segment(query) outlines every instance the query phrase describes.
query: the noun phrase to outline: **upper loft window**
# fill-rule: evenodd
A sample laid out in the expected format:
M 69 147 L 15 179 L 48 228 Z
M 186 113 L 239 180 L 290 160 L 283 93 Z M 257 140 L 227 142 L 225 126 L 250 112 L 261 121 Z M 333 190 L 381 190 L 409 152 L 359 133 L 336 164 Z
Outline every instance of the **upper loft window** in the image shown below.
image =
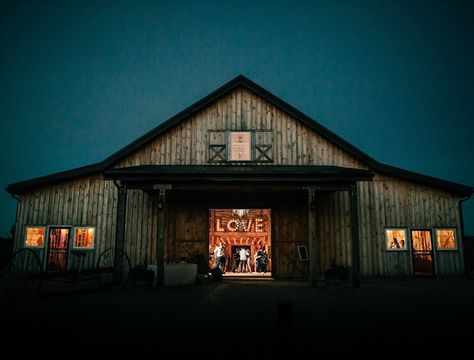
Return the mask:
M 273 131 L 270 129 L 263 129 L 261 130 L 254 129 L 250 130 L 209 130 L 208 137 L 208 162 L 213 163 L 250 163 L 269 163 L 273 162 Z
M 252 161 L 251 152 L 251 132 L 247 131 L 246 132 L 236 131 L 230 131 L 229 134 L 229 161 Z

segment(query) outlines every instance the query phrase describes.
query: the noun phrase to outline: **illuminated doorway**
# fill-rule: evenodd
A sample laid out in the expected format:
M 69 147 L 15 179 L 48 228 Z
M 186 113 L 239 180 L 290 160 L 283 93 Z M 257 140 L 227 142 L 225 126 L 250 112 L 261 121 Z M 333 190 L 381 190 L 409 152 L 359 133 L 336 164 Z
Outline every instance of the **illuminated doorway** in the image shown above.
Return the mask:
M 413 255 L 413 260 L 414 276 L 427 277 L 435 276 L 434 275 L 433 250 L 433 246 L 431 234 L 431 230 L 412 230 L 411 232 Z
M 66 271 L 68 263 L 68 257 L 69 239 L 70 227 L 50 227 L 49 230 L 48 247 L 47 254 L 46 271 Z
M 209 220 L 210 218 L 209 235 L 209 265 L 212 269 L 218 266 L 223 270 L 224 276 L 256 276 L 271 277 L 272 261 L 271 232 L 271 209 L 210 209 Z M 223 249 L 219 249 L 222 243 Z M 219 255 L 224 255 L 224 259 Z

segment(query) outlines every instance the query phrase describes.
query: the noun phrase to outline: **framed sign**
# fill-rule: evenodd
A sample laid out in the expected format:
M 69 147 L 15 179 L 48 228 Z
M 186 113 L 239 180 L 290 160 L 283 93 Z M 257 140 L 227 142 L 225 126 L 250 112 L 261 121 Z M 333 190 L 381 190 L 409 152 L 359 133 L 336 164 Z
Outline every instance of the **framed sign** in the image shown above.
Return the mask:
M 299 245 L 301 246 L 297 246 L 299 258 L 302 261 L 308 261 L 309 259 L 308 250 L 307 252 L 307 247 L 304 245 Z

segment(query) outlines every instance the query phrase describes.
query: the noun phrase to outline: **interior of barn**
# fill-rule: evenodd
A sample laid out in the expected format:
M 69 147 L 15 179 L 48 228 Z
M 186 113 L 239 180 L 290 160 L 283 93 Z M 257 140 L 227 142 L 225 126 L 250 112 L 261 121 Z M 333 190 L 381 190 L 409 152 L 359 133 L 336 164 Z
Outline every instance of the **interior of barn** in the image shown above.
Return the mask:
M 271 276 L 272 263 L 271 230 L 271 209 L 211 209 L 209 216 L 210 223 L 209 244 L 209 265 L 211 268 L 220 267 L 224 276 L 251 276 L 256 275 L 267 276 Z

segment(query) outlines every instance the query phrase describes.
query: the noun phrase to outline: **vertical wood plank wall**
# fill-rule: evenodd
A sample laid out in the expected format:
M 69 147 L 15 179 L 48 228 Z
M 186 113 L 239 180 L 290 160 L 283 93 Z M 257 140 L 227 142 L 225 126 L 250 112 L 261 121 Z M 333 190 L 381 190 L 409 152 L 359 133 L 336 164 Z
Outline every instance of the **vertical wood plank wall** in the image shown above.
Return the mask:
M 357 168 L 368 168 L 363 164 L 338 147 L 279 109 L 256 95 L 244 89 L 239 89 L 211 104 L 153 141 L 145 145 L 134 153 L 114 165 L 117 168 L 146 164 L 167 165 L 186 165 L 207 164 L 208 156 L 209 130 L 230 130 L 273 129 L 273 136 L 274 162 L 270 164 L 262 164 L 262 166 L 281 165 L 336 165 Z
M 15 249 L 19 249 L 24 245 L 25 225 L 56 225 L 79 226 L 91 226 L 96 227 L 96 236 L 95 249 L 89 252 L 84 261 L 84 267 L 94 266 L 97 260 L 97 256 L 105 249 L 114 246 L 115 238 L 116 204 L 117 200 L 115 184 L 109 181 L 105 181 L 99 176 L 91 176 L 84 178 L 78 179 L 39 189 L 33 192 L 28 193 L 20 197 L 18 217 L 16 226 Z M 73 266 L 77 260 L 71 255 L 68 260 Z M 44 257 L 44 251 L 39 250 L 40 257 Z M 48 240 L 46 233 L 45 246 Z
M 209 129 L 272 129 L 274 163 L 260 166 L 283 165 L 332 165 L 368 169 L 365 165 L 303 124 L 251 92 L 240 89 L 211 104 L 114 165 L 116 168 L 148 164 L 164 165 L 177 164 L 207 164 Z M 389 252 L 385 250 L 384 227 L 454 227 L 459 230 L 458 198 L 440 190 L 377 174 L 373 182 L 359 183 L 359 207 L 362 275 L 408 275 L 412 273 L 411 252 Z M 96 248 L 86 259 L 86 266 L 94 264 L 99 253 L 114 244 L 116 213 L 116 189 L 113 183 L 98 175 L 80 178 L 35 190 L 20 197 L 16 230 L 16 249 L 23 245 L 25 225 L 87 225 L 96 227 Z M 318 204 L 318 234 L 321 246 L 320 270 L 327 268 L 333 259 L 341 263 L 350 264 L 351 243 L 350 238 L 350 209 L 348 192 L 320 193 Z M 146 256 L 153 258 L 157 233 L 157 201 L 155 196 L 138 190 L 129 191 L 127 201 L 126 250 L 133 265 L 139 263 Z M 191 207 L 171 203 L 168 213 L 168 241 L 166 247 L 166 261 L 174 261 L 197 250 L 206 251 L 208 220 L 207 210 L 195 204 Z M 280 225 L 274 235 L 274 257 L 281 264 L 275 268 L 281 277 L 291 277 L 294 272 L 304 274 L 307 270 L 304 265 L 290 262 L 285 256 L 297 256 L 296 245 L 307 240 L 307 234 L 292 228 L 294 222 L 301 225 L 307 218 L 305 201 L 299 207 L 274 209 L 272 223 Z M 462 245 L 458 238 L 458 251 L 435 252 L 435 261 L 438 275 L 453 275 L 463 273 Z
M 298 196 L 294 201 L 281 203 L 275 202 L 272 211 L 272 276 L 279 278 L 308 278 L 309 274 L 309 262 L 299 260 L 297 246 L 304 245 L 308 246 L 308 226 L 307 201 L 304 196 Z

